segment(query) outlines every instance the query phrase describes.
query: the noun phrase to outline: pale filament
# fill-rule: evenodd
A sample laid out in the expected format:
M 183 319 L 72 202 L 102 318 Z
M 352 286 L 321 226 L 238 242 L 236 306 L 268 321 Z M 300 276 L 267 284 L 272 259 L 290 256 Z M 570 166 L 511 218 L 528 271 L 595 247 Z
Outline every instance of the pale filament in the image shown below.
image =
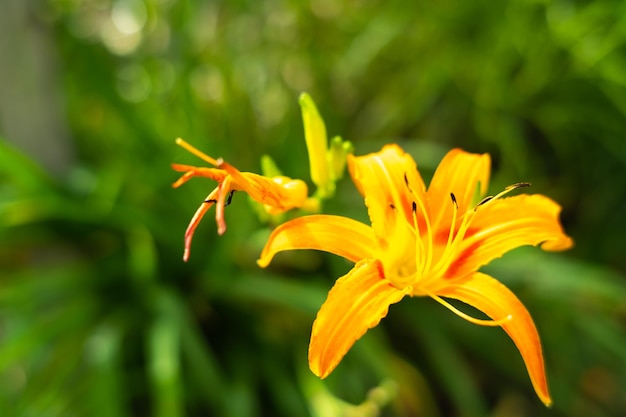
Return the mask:
M 422 266 L 420 274 L 426 273 L 430 268 L 432 264 L 433 252 L 434 252 L 433 243 L 433 237 L 432 230 L 429 217 L 423 202 L 421 198 L 416 198 L 419 205 L 419 207 L 423 214 L 427 230 L 427 249 L 426 262 Z M 420 240 L 422 240 L 421 237 L 420 235 Z
M 460 317 L 474 324 L 485 326 L 501 326 L 506 323 L 512 320 L 513 316 L 510 314 L 501 319 L 497 320 L 490 320 L 478 319 L 471 316 L 461 311 L 442 298 L 438 296 L 431 294 L 426 294 L 447 308 L 455 314 Z
M 425 252 L 424 243 L 420 233 L 419 227 L 416 210 L 416 204 L 417 203 L 413 202 L 412 209 L 413 230 L 417 243 L 415 246 L 415 252 L 416 270 L 421 270 L 424 268 L 420 267 L 424 264 L 424 260 Z
M 412 189 L 409 184 L 408 179 L 405 172 L 404 177 L 405 184 L 417 203 L 413 202 L 412 207 L 412 215 L 416 237 L 420 244 L 416 246 L 416 267 L 419 267 L 417 272 L 421 277 L 431 268 L 434 251 L 433 244 L 433 236 L 430 218 L 423 201 Z M 426 248 L 424 247 L 424 243 L 419 230 L 417 215 L 417 204 L 423 215 L 426 226 L 427 238 Z
M 219 167 L 222 165 L 221 160 L 216 160 L 207 155 L 190 144 L 181 138 L 177 138 L 175 143 L 206 162 L 214 166 Z
M 456 225 L 458 218 L 458 205 L 454 196 L 451 192 L 451 196 L 453 205 L 453 214 L 448 236 L 447 244 L 437 263 L 431 272 L 430 277 L 432 279 L 436 279 L 442 271 L 449 266 L 450 261 L 454 259 L 453 255 L 458 247 L 461 243 L 474 217 L 474 212 L 470 211 L 463 214 L 461 223 L 455 236 Z
M 469 228 L 479 208 L 495 200 L 516 189 L 530 186 L 530 183 L 524 182 L 509 185 L 502 191 L 494 196 L 490 196 L 485 198 L 472 209 L 463 214 L 461 223 L 455 236 L 454 233 L 458 219 L 458 205 L 455 196 L 451 192 L 451 197 L 453 205 L 453 213 L 446 246 L 436 265 L 432 269 L 428 275 L 427 282 L 437 278 L 454 258 L 454 254 L 462 243 Z

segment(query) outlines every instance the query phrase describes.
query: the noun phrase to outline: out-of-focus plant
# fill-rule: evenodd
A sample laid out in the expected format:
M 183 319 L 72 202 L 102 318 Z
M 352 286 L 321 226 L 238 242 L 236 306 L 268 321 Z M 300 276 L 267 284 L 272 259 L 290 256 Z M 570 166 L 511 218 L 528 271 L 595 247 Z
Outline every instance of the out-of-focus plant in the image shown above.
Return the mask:
M 476 1 L 451 4 L 397 1 L 218 2 L 151 0 L 50 0 L 38 2 L 9 1 L 1 14 L 2 52 L 0 79 L 0 263 L 0 415 L 25 416 L 222 415 L 226 416 L 379 414 L 392 416 L 499 415 L 618 416 L 626 406 L 621 387 L 626 386 L 624 314 L 626 297 L 623 218 L 626 156 L 623 3 L 606 0 L 592 2 Z M 271 271 L 259 271 L 255 262 L 269 233 L 243 203 L 228 206 L 230 232 L 218 237 L 210 221 L 200 224 L 189 263 L 180 260 L 182 237 L 186 223 L 207 191 L 203 180 L 187 184 L 184 198 L 169 186 L 177 177 L 168 167 L 172 161 L 194 164 L 194 157 L 173 145 L 173 138 L 183 137 L 208 154 L 222 157 L 243 171 L 259 172 L 259 157 L 267 153 L 290 178 L 308 178 L 309 167 L 293 156 L 307 154 L 296 98 L 301 90 L 313 94 L 330 132 L 339 132 L 363 154 L 395 141 L 413 155 L 427 179 L 447 149 L 458 146 L 472 152 L 489 152 L 494 158 L 494 190 L 520 178 L 563 205 L 563 224 L 577 246 L 563 256 L 518 250 L 484 271 L 501 279 L 533 313 L 542 341 L 554 406 L 547 412 L 532 394 L 520 356 L 504 334 L 441 315 L 437 303 L 407 301 L 393 306 L 384 322 L 357 343 L 333 374 L 321 382 L 307 370 L 305 353 L 313 318 L 335 278 L 351 269 L 344 261 L 316 253 L 294 252 L 277 258 Z M 20 151 L 22 137 L 12 126 L 38 127 L 51 113 L 60 114 L 73 159 L 53 178 L 33 161 L 51 143 L 44 134 L 28 157 Z M 324 211 L 366 220 L 361 200 L 348 181 L 340 180 Z M 36 93 L 58 97 L 55 113 L 40 110 Z
M 265 154 L 261 161 L 264 175 L 240 171 L 222 159 L 215 159 L 205 154 L 179 137 L 175 142 L 213 167 L 199 167 L 174 163 L 171 168 L 184 174 L 172 185 L 176 188 L 195 177 L 205 177 L 219 183 L 203 201 L 192 218 L 185 234 L 185 248 L 183 258 L 186 262 L 189 258 L 191 242 L 196 228 L 209 209 L 215 205 L 215 215 L 219 236 L 226 232 L 225 207 L 230 204 L 236 191 L 242 191 L 247 194 L 260 213 L 261 217 L 274 216 L 274 221 L 279 223 L 283 214 L 291 210 L 298 209 L 306 213 L 318 212 L 324 199 L 331 197 L 334 193 L 336 181 L 342 177 L 347 157 L 352 151 L 351 143 L 343 140 L 338 136 L 333 138 L 332 146 L 328 149 L 328 142 L 324 123 L 314 103 L 308 94 L 303 93 L 300 97 L 304 127 L 309 159 L 311 179 L 317 186 L 314 196 L 309 196 L 307 184 L 303 181 L 284 176 L 270 157 Z

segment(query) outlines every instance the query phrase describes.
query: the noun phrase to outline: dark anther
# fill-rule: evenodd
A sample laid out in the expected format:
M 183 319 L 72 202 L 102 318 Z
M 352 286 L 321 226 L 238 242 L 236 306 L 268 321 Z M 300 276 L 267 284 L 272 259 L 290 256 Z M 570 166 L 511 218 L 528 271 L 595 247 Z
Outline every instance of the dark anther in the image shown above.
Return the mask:
M 488 196 L 484 198 L 477 204 L 476 208 L 477 207 L 485 204 L 494 198 L 493 197 L 493 196 Z
M 532 185 L 528 182 L 519 182 L 521 183 L 516 183 L 506 187 L 506 190 L 510 190 L 520 188 L 530 187 Z
M 227 206 L 231 204 L 234 192 L 235 192 L 235 190 L 231 190 L 229 193 L 224 205 L 225 206 Z M 211 203 L 216 204 L 218 200 L 214 199 L 208 199 L 203 201 L 205 202 L 203 203 Z
M 231 204 L 232 200 L 235 190 L 232 190 L 230 191 L 225 203 L 225 206 L 227 206 Z
M 455 196 L 454 193 L 450 193 L 450 196 L 452 201 L 458 210 L 458 204 Z
M 417 207 L 416 202 L 412 202 L 412 210 L 415 214 Z

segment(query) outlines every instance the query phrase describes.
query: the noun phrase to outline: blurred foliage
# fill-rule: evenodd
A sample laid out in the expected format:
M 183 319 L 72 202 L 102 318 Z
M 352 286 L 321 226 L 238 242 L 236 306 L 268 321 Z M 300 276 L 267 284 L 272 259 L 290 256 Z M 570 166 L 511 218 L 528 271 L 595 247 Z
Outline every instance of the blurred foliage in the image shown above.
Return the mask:
M 626 258 L 622 252 L 626 244 L 626 139 L 626 3 L 620 1 L 532 0 L 441 2 L 386 0 L 235 1 L 151 0 L 5 0 L 0 21 L 0 293 L 0 414 L 8 416 L 355 416 L 618 416 L 626 409 Z M 450 147 L 493 154 L 493 191 L 518 181 L 532 181 L 534 191 L 553 197 L 564 206 L 563 222 L 578 246 L 564 254 L 542 253 L 539 249 L 517 250 L 485 269 L 516 292 L 532 313 L 542 337 L 554 407 L 547 411 L 535 396 L 518 352 L 502 330 L 472 326 L 426 298 L 392 306 L 389 317 L 359 341 L 328 380 L 320 381 L 307 370 L 306 351 L 311 323 L 334 279 L 350 269 L 342 259 L 310 252 L 284 254 L 266 271 L 254 265 L 269 229 L 256 218 L 244 198 L 237 196 L 227 210 L 228 232 L 219 238 L 210 217 L 199 228 L 189 264 L 181 261 L 184 228 L 197 206 L 214 184 L 198 179 L 175 191 L 169 186 L 178 176 L 168 168 L 170 162 L 199 164 L 173 142 L 179 135 L 211 155 L 224 157 L 242 170 L 259 172 L 261 155 L 270 154 L 287 176 L 309 178 L 298 96 L 304 90 L 312 94 L 331 132 L 353 142 L 357 155 L 377 150 L 386 142 L 397 142 L 414 155 L 427 177 Z M 347 178 L 324 210 L 365 219 L 362 201 Z

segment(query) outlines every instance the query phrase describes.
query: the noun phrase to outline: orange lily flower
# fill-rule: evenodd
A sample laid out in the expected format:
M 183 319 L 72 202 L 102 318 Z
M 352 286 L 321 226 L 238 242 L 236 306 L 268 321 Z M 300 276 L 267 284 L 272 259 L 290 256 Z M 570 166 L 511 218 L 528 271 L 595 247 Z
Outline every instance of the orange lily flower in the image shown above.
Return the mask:
M 180 164 L 172 164 L 173 170 L 185 173 L 172 185 L 175 189 L 194 177 L 205 177 L 217 181 L 218 185 L 205 199 L 195 213 L 190 222 L 185 233 L 184 261 L 188 260 L 193 236 L 196 228 L 208 210 L 215 204 L 216 208 L 216 221 L 218 228 L 218 234 L 222 235 L 226 230 L 226 224 L 224 216 L 224 207 L 230 203 L 234 191 L 244 191 L 253 199 L 262 204 L 269 214 L 278 214 L 296 208 L 304 206 L 308 201 L 308 192 L 306 184 L 302 181 L 283 176 L 267 177 L 248 172 L 241 172 L 220 158 L 216 160 L 198 150 L 178 137 L 176 143 L 190 152 L 217 168 L 198 167 Z
M 258 261 L 261 267 L 267 266 L 277 252 L 298 249 L 313 249 L 334 253 L 356 263 L 353 269 L 336 281 L 314 322 L 309 349 L 309 368 L 323 379 L 334 369 L 353 344 L 369 329 L 377 325 L 387 314 L 389 306 L 407 296 L 429 296 L 469 322 L 484 325 L 501 326 L 511 338 L 521 353 L 537 395 L 547 405 L 551 405 L 538 333 L 527 310 L 514 294 L 496 279 L 478 271 L 479 267 L 519 246 L 541 244 L 544 250 L 563 250 L 572 246 L 572 241 L 563 231 L 558 219 L 561 207 L 543 195 L 523 195 L 501 198 L 509 191 L 529 184 L 523 183 L 509 187 L 494 197 L 487 197 L 477 204 L 471 202 L 478 188 L 482 196 L 487 188 L 490 172 L 489 154 L 471 154 L 458 149 L 451 150 L 441 162 L 427 190 L 412 158 L 396 145 L 387 145 L 379 152 L 359 157 L 349 156 L 348 163 L 353 181 L 365 199 L 372 226 L 345 217 L 330 215 L 313 215 L 297 218 L 281 225 L 273 231 Z M 444 298 L 459 300 L 480 310 L 493 320 L 482 320 L 471 317 L 451 305 Z

